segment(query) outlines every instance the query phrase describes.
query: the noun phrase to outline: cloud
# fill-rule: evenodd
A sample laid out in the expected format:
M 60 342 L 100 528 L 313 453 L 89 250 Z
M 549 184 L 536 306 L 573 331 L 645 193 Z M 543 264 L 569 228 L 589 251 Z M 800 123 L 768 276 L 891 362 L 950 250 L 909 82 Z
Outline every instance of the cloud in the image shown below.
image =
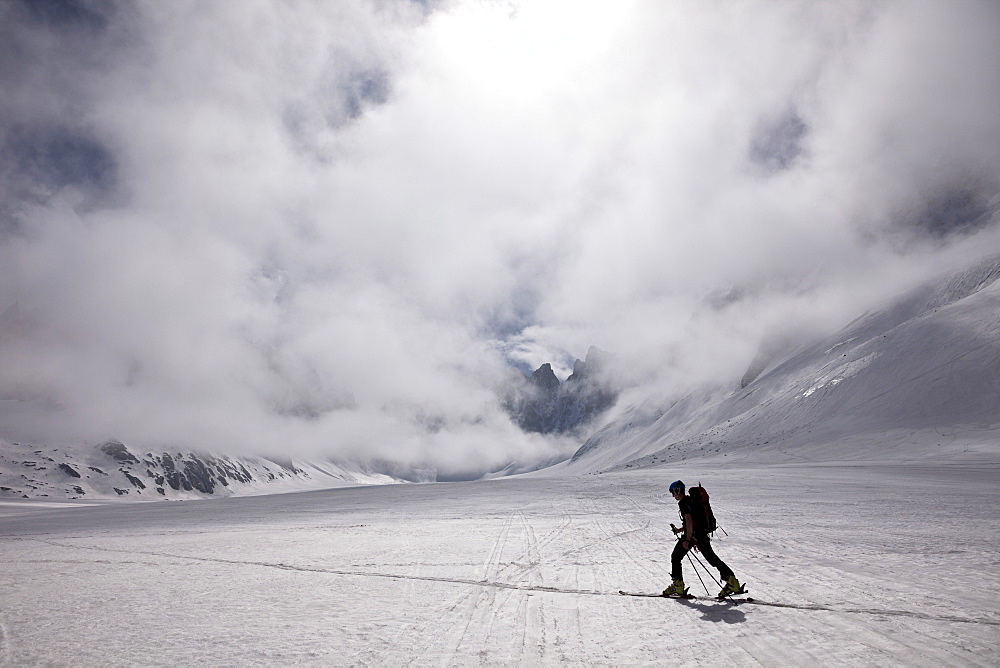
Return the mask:
M 63 3 L 7 3 L 1 10 L 0 309 L 17 302 L 33 333 L 0 339 L 0 425 L 5 437 L 86 441 L 114 437 L 143 445 L 360 457 L 460 476 L 572 452 L 574 444 L 521 434 L 499 409 L 494 391 L 513 365 L 526 370 L 550 361 L 563 378 L 591 344 L 613 352 L 632 385 L 675 394 L 700 383 L 737 383 L 763 340 L 782 330 L 833 329 L 930 270 L 995 246 L 1000 154 L 998 9 L 989 2 L 703 3 L 410 3 Z

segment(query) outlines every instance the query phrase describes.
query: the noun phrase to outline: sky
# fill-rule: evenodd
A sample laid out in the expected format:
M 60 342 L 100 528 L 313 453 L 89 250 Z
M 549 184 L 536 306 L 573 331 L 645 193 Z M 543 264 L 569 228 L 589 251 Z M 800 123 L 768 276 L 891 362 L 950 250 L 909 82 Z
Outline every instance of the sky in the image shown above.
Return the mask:
M 0 437 L 54 443 L 97 443 L 114 437 L 142 450 L 175 449 L 355 458 L 461 474 L 572 454 L 579 442 L 520 433 L 498 406 L 497 391 L 510 377 L 548 361 L 563 380 L 592 344 L 612 354 L 625 401 L 680 395 L 704 384 L 736 384 L 766 341 L 835 330 L 907 286 L 977 255 L 1000 252 L 1000 5 L 990 1 L 742 2 L 367 2 L 7 0 L 0 5 L 0 326 Z

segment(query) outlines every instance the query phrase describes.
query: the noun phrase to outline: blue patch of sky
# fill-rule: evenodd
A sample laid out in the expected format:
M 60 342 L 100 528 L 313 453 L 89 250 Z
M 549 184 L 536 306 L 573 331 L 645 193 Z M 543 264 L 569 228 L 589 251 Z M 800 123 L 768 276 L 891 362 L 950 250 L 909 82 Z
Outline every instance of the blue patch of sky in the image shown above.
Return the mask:
M 479 336 L 488 340 L 505 341 L 516 338 L 522 334 L 524 330 L 537 323 L 537 310 L 541 298 L 538 289 L 530 285 L 522 284 L 514 287 L 503 302 L 493 305 L 486 315 L 485 320 L 480 328 Z
M 91 29 L 104 29 L 108 23 L 106 13 L 108 4 L 92 0 L 19 0 L 18 4 L 24 8 L 26 16 L 31 20 L 51 27 L 64 28 L 71 28 L 75 27 Z
M 100 142 L 86 134 L 62 127 L 36 128 L 23 128 L 15 128 L 9 135 L 6 149 L 13 158 L 18 171 L 22 175 L 57 189 L 69 186 L 79 187 L 93 194 L 103 194 L 113 189 L 117 180 L 117 164 L 111 152 Z

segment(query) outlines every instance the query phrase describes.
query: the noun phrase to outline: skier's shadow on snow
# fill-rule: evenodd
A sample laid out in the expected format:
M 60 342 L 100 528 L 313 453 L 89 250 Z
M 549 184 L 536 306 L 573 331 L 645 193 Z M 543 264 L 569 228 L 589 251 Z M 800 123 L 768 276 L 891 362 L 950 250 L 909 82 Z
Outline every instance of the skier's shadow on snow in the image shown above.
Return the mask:
M 747 618 L 744 612 L 738 608 L 735 604 L 726 605 L 725 603 L 705 603 L 698 601 L 681 599 L 679 602 L 695 609 L 702 613 L 704 620 L 716 623 L 721 622 L 729 624 L 737 624 L 745 622 Z

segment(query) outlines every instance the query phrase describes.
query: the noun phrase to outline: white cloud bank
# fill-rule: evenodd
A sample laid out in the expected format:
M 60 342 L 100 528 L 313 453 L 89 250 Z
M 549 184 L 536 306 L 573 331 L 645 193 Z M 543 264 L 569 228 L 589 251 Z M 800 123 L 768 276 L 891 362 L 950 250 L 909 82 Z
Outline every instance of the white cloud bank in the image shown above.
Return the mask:
M 0 342 L 0 437 L 62 441 L 119 438 L 146 448 L 178 447 L 369 457 L 463 473 L 572 451 L 572 444 L 521 435 L 498 409 L 493 389 L 513 361 L 535 367 L 549 360 L 563 377 L 592 344 L 614 352 L 635 381 L 675 390 L 705 381 L 738 382 L 762 338 L 780 328 L 835 327 L 911 281 L 973 251 L 998 250 L 995 222 L 1000 182 L 1000 8 L 994 2 L 757 2 L 514 3 L 104 2 L 80 2 L 44 7 L 15 1 L 0 8 L 0 137 L 0 311 L 17 302 L 30 331 Z M 716 309 L 735 288 L 742 300 Z

